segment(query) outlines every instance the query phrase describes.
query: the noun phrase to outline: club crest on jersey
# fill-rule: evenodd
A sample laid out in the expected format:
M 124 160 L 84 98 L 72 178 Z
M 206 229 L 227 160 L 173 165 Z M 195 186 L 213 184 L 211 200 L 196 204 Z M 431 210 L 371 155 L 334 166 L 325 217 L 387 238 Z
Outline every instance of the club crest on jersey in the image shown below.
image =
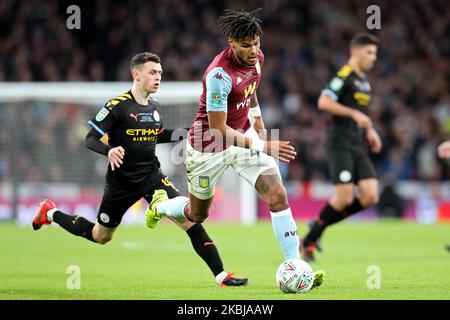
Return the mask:
M 207 188 L 210 184 L 210 181 L 209 176 L 199 176 L 199 186 L 203 188 Z
M 155 110 L 153 113 L 153 117 L 156 122 L 159 122 L 160 120 L 160 116 L 158 112 L 158 111 Z
M 253 71 L 249 71 L 249 73 L 248 71 L 244 77 L 246 78 L 250 78 L 253 74 Z
M 100 122 L 104 120 L 109 113 L 109 110 L 107 108 L 103 107 L 97 114 L 95 118 L 96 121 Z
M 369 83 L 367 82 L 361 82 L 358 80 L 356 80 L 355 79 L 354 84 L 359 90 L 369 92 L 371 88 Z

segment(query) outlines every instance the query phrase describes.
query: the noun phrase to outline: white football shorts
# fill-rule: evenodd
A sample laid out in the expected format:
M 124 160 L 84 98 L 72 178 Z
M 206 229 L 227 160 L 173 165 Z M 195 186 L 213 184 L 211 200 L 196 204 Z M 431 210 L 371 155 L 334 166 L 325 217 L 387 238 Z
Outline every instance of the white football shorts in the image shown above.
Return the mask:
M 186 166 L 189 192 L 196 197 L 202 200 L 210 199 L 214 195 L 215 185 L 218 179 L 225 170 L 230 166 L 242 177 L 254 187 L 258 178 L 263 172 L 271 169 L 275 169 L 281 180 L 281 177 L 278 166 L 274 158 L 265 153 L 252 151 L 249 149 L 232 146 L 223 151 L 214 153 L 210 152 L 200 152 L 196 150 L 187 141 L 186 148 Z M 244 135 L 253 138 L 260 138 L 252 126 Z

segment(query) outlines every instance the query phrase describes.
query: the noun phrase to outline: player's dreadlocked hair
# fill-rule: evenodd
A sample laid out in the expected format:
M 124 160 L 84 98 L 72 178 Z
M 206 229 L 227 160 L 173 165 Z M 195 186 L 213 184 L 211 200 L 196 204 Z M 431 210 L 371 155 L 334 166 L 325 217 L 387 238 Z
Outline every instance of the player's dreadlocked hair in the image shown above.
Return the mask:
M 238 41 L 250 38 L 257 36 L 261 37 L 263 34 L 261 26 L 261 20 L 256 17 L 256 13 L 262 9 L 259 8 L 250 12 L 247 12 L 241 9 L 243 11 L 235 11 L 227 9 L 225 11 L 225 15 L 219 17 L 217 21 L 224 35 Z

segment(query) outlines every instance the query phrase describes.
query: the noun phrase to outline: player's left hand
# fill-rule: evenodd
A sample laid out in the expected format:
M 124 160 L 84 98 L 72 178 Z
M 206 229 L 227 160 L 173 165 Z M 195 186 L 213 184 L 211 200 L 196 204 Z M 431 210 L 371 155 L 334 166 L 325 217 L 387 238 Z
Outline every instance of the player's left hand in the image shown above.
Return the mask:
M 367 138 L 371 151 L 375 153 L 379 153 L 380 152 L 382 148 L 382 144 L 380 136 L 378 134 L 375 129 L 371 128 L 367 130 Z

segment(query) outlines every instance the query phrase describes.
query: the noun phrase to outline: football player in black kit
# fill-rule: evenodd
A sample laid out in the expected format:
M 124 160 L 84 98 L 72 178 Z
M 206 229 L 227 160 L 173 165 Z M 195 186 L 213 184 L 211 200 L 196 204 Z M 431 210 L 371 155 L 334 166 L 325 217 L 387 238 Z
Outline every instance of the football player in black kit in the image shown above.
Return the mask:
M 314 249 L 320 249 L 318 242 L 325 228 L 377 203 L 379 198 L 378 183 L 374 167 L 367 153 L 365 143 L 367 142 L 372 152 L 377 153 L 381 151 L 382 145 L 380 138 L 367 114 L 369 102 L 371 97 L 371 88 L 367 79 L 366 74 L 373 66 L 377 58 L 378 38 L 372 34 L 360 33 L 353 37 L 350 46 L 351 55 L 347 64 L 342 67 L 322 92 L 318 101 L 319 109 L 328 112 L 333 116 L 331 124 L 327 131 L 326 138 L 326 148 L 331 178 L 335 188 L 335 194 L 321 211 L 318 218 L 310 224 L 311 228 L 309 232 L 301 242 L 300 251 L 304 260 L 314 262 Z M 355 185 L 359 190 L 359 195 L 355 197 Z
M 110 241 L 125 212 L 136 202 L 143 197 L 150 203 L 156 190 L 165 190 L 169 198 L 180 196 L 179 192 L 167 177 L 160 171 L 160 164 L 155 154 L 156 143 L 179 141 L 179 139 L 172 140 L 173 130 L 165 130 L 158 110 L 161 105 L 149 95 L 158 91 L 161 80 L 162 70 L 160 58 L 153 53 L 143 52 L 132 57 L 130 68 L 133 79 L 133 85 L 131 90 L 109 101 L 105 105 L 89 123 L 92 128 L 85 139 L 86 147 L 98 153 L 108 156 L 109 163 L 103 197 L 95 224 L 78 215 L 69 215 L 59 211 L 51 200 L 45 199 L 40 203 L 38 212 L 32 221 L 33 229 L 38 230 L 43 224 L 49 224 L 53 221 L 74 235 L 83 237 L 95 243 L 104 244 Z M 239 286 L 247 284 L 247 279 L 239 279 L 224 271 L 223 265 L 217 249 L 201 224 L 197 224 L 187 221 L 183 223 L 172 220 L 187 233 L 197 254 L 205 261 L 216 278 L 217 284 L 221 286 Z M 108 144 L 103 143 L 100 139 L 107 134 Z
M 448 141 L 441 142 L 438 147 L 438 150 L 437 148 L 439 158 L 446 160 L 447 164 L 450 164 L 450 140 L 446 140 Z M 445 247 L 448 252 L 450 252 L 450 244 L 447 244 Z

